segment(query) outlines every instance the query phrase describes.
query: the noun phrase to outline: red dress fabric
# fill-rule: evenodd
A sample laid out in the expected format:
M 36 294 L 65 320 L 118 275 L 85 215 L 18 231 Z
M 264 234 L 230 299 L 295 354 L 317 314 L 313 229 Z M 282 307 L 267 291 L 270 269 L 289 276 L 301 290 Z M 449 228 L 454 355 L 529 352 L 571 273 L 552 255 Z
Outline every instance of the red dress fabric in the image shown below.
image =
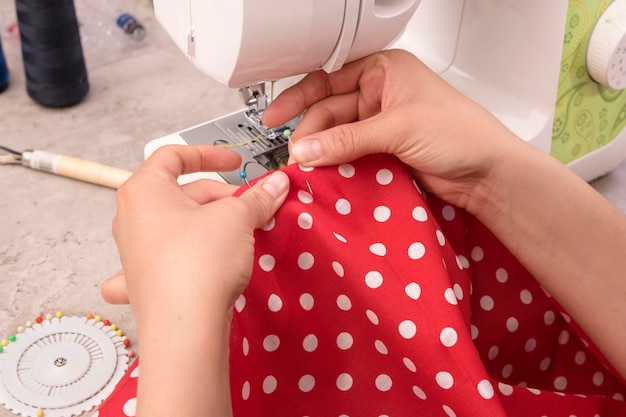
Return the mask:
M 230 343 L 231 386 L 234 416 L 364 417 L 435 416 L 611 417 L 626 416 L 626 386 L 575 324 L 491 233 L 471 215 L 421 191 L 406 168 L 392 155 L 372 155 L 338 167 L 304 169 L 294 164 L 285 169 L 291 179 L 291 191 L 283 207 L 269 223 L 256 232 L 255 267 L 249 287 L 236 303 Z M 99 417 L 132 415 L 136 386 L 131 370 L 117 390 L 99 410 Z

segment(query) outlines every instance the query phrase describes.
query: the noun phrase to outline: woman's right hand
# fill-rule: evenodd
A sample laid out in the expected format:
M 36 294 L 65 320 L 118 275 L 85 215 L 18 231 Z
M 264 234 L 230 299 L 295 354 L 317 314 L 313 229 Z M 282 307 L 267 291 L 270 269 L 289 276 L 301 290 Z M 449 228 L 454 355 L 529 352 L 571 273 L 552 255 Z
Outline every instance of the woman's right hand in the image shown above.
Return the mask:
M 265 112 L 263 122 L 273 127 L 307 110 L 293 137 L 292 155 L 301 164 L 313 166 L 343 163 L 369 153 L 393 153 L 413 169 L 420 185 L 452 204 L 467 209 L 487 226 L 582 328 L 622 376 L 626 379 L 626 305 L 623 300 L 626 296 L 626 256 L 626 217 L 562 163 L 518 138 L 486 110 L 456 91 L 412 55 L 400 51 L 386 51 L 357 61 L 334 73 L 315 72 L 279 96 Z
M 469 209 L 475 196 L 480 195 L 475 188 L 494 173 L 505 152 L 512 153 L 511 147 L 518 146 L 520 152 L 529 147 L 504 126 L 490 113 L 454 89 L 410 53 L 399 50 L 391 50 L 372 55 L 347 65 L 339 71 L 328 74 L 322 71 L 313 72 L 277 97 L 264 113 L 263 122 L 269 126 L 277 126 L 306 110 L 306 114 L 292 137 L 291 155 L 298 163 L 309 166 L 333 165 L 347 162 L 370 153 L 389 153 L 397 155 L 404 163 L 413 168 L 420 184 L 454 205 Z

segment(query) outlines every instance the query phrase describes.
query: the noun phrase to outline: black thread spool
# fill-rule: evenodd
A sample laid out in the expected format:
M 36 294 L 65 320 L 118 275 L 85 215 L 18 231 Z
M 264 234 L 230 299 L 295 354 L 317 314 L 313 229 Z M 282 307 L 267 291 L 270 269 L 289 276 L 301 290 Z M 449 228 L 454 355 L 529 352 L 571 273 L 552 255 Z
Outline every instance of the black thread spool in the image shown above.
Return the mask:
M 73 105 L 81 101 L 88 93 L 89 85 L 75 9 L 73 0 L 16 0 L 16 8 L 21 39 L 23 60 L 27 84 L 27 92 L 32 99 L 43 106 L 52 107 L 64 107 Z
M 7 67 L 2 48 L 1 39 L 0 40 L 0 93 L 4 91 L 8 88 L 9 74 L 8 67 Z

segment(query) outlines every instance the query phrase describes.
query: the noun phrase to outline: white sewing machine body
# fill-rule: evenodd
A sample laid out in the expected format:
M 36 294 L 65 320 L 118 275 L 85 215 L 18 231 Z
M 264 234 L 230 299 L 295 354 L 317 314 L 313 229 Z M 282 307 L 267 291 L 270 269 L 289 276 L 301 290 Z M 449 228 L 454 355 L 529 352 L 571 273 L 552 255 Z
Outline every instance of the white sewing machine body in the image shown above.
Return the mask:
M 417 56 L 458 90 L 487 108 L 520 137 L 546 152 L 550 152 L 587 180 L 603 175 L 626 158 L 626 96 L 602 74 L 616 75 L 608 64 L 615 64 L 615 55 L 626 49 L 626 0 L 578 0 L 424 0 L 301 0 L 297 2 L 286 0 L 189 0 L 184 5 L 166 0 L 153 0 L 157 17 L 178 45 L 199 69 L 223 83 L 238 88 L 321 69 L 332 71 L 353 60 L 387 47 L 403 48 Z M 256 111 L 262 111 L 266 103 L 256 89 L 243 94 L 249 108 L 153 141 L 146 146 L 146 156 L 166 143 L 206 143 L 206 137 L 220 138 L 220 143 L 246 144 L 233 148 L 243 154 L 249 179 L 275 167 L 276 159 L 285 155 L 287 138 L 281 132 L 297 128 L 297 119 L 274 131 L 265 130 Z M 600 23 L 608 21 L 609 3 L 615 10 L 610 29 L 614 31 L 612 44 L 598 35 Z M 587 57 L 597 50 L 609 55 L 589 70 L 595 75 L 590 77 L 586 69 L 590 62 Z M 239 184 L 244 181 L 237 173 L 221 174 L 229 182 Z M 626 78 L 621 68 L 616 78 Z M 599 85 L 594 78 L 609 86 Z

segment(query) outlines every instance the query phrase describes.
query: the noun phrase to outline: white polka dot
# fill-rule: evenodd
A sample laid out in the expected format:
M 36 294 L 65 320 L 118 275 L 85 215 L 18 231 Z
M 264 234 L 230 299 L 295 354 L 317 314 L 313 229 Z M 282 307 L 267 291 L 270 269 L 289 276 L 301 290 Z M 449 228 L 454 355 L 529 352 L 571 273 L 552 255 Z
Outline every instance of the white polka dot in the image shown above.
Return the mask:
M 384 343 L 385 342 L 379 341 L 381 340 L 376 340 L 374 344 L 375 344 L 375 347 L 378 352 L 384 355 L 387 355 L 388 353 L 388 349 Z
M 250 384 L 247 380 L 246 382 L 244 382 L 242 389 L 242 399 L 244 400 L 248 400 L 250 395 Z
M 451 206 L 450 205 L 446 205 L 442 210 L 442 214 L 444 219 L 448 221 L 453 221 L 456 215 L 455 209 Z
M 313 224 L 313 218 L 309 213 L 303 212 L 298 216 L 297 223 L 299 227 L 305 230 L 309 230 L 312 228 Z
M 499 268 L 498 270 L 497 268 L 495 275 L 498 282 L 502 283 L 506 283 L 508 280 L 508 274 L 507 270 L 503 268 Z
M 351 334 L 346 332 L 341 332 L 338 336 L 336 340 L 337 345 L 339 349 L 343 350 L 347 350 L 351 348 L 352 347 L 354 342 L 353 338 Z
M 303 349 L 307 352 L 313 352 L 317 349 L 318 345 L 318 339 L 315 335 L 311 334 L 309 334 L 304 338 L 303 343 Z
M 585 363 L 586 359 L 586 355 L 584 351 L 580 351 L 578 352 L 577 352 L 574 359 L 576 364 L 581 365 Z
M 333 232 L 334 237 L 339 241 L 343 243 L 347 243 L 347 239 L 343 236 L 337 233 Z
M 566 330 L 562 330 L 559 335 L 558 337 L 558 341 L 560 345 L 564 345 L 568 343 L 570 339 L 570 333 Z
M 265 337 L 263 341 L 263 345 L 264 349 L 268 352 L 273 352 L 277 350 L 280 344 L 280 339 L 278 336 L 274 335 L 269 335 Z
M 345 311 L 349 311 L 352 307 L 352 303 L 349 297 L 343 294 L 338 296 L 336 301 L 337 305 L 341 310 Z
M 593 383 L 595 386 L 599 386 L 603 385 L 605 378 L 604 374 L 603 373 L 598 371 L 599 372 L 594 373 L 593 377 L 592 378 Z
M 447 302 L 452 305 L 456 305 L 458 304 L 458 300 L 454 291 L 452 288 L 447 288 L 444 293 L 444 297 Z
M 553 311 L 547 311 L 544 315 L 544 323 L 547 325 L 551 325 L 555 322 L 556 318 L 555 312 Z
M 417 386 L 413 386 L 412 389 L 413 393 L 419 398 L 426 401 L 427 397 L 425 393 L 421 388 Z
M 263 392 L 266 394 L 270 394 L 274 392 L 276 390 L 277 386 L 277 379 L 273 376 L 270 375 L 265 378 L 263 382 Z
M 302 392 L 309 392 L 314 388 L 315 384 L 315 380 L 313 376 L 309 375 L 304 375 L 304 376 L 300 378 L 298 385 L 299 387 Z
M 561 315 L 566 322 L 569 323 L 571 322 L 571 317 L 567 314 L 563 312 L 560 312 Z
M 479 334 L 479 329 L 473 324 L 470 326 L 471 330 L 471 334 L 472 340 L 476 340 L 478 338 Z
M 615 400 L 620 401 L 624 401 L 624 397 L 623 394 L 619 393 L 617 393 L 612 396 L 612 398 Z
M 491 360 L 493 360 L 498 356 L 499 352 L 499 347 L 497 346 L 493 346 L 489 349 L 488 354 L 488 358 Z
M 298 260 L 298 265 L 300 269 L 304 270 L 308 270 L 312 268 L 314 264 L 314 258 L 312 254 L 308 252 L 304 252 L 299 255 Z
M 346 178 L 352 178 L 355 174 L 355 168 L 353 165 L 349 164 L 343 164 L 338 167 L 339 174 L 343 177 Z
M 512 395 L 513 391 L 514 391 L 512 386 L 501 382 L 498 383 L 498 388 L 501 393 L 506 396 L 508 396 Z
M 405 292 L 408 297 L 414 300 L 418 300 L 421 295 L 421 288 L 419 284 L 413 282 L 413 283 L 408 284 L 405 288 Z
M 531 338 L 527 340 L 527 341 L 524 348 L 526 352 L 531 352 L 535 350 L 537 345 L 537 343 L 536 339 L 532 338 Z
M 494 300 L 489 296 L 482 296 L 480 300 L 480 305 L 485 311 L 489 311 L 493 310 L 494 306 Z
M 425 208 L 420 206 L 418 206 L 413 209 L 412 213 L 412 217 L 417 221 L 422 222 L 426 222 L 428 219 L 428 214 Z
M 309 204 L 313 202 L 313 196 L 308 192 L 303 190 L 299 190 L 297 194 L 297 196 L 298 200 L 304 204 Z
M 299 301 L 301 306 L 304 310 L 309 311 L 314 307 L 314 302 L 315 302 L 314 298 L 311 294 L 307 293 L 305 293 L 300 296 Z
M 353 379 L 351 375 L 347 373 L 343 373 L 341 374 L 340 374 L 336 381 L 336 385 L 339 390 L 344 392 L 349 390 L 353 385 Z
M 377 271 L 371 271 L 366 274 L 366 275 L 365 279 L 367 286 L 373 289 L 379 288 L 383 283 L 383 276 Z
M 269 309 L 273 312 L 277 312 L 281 310 L 283 305 L 282 299 L 277 295 L 273 294 L 269 297 L 268 301 L 268 305 Z
M 462 287 L 458 283 L 456 284 L 455 284 L 453 289 L 455 296 L 458 300 L 462 300 L 464 297 L 464 295 Z
M 242 352 L 244 356 L 247 356 L 249 354 L 249 350 L 250 348 L 248 339 L 245 337 L 244 336 L 242 343 Z
M 371 310 L 367 310 L 366 313 L 366 315 L 372 324 L 377 325 L 379 324 L 379 319 L 377 315 L 372 311 Z
M 502 370 L 502 375 L 505 379 L 506 378 L 510 377 L 513 371 L 513 365 L 511 364 L 507 364 L 509 365 L 505 365 Z
M 484 259 L 484 252 L 482 248 L 477 246 L 471 250 L 471 254 L 470 255 L 473 261 L 478 262 Z
M 533 388 L 527 388 L 528 391 L 535 395 L 539 395 L 541 394 L 541 390 Z
M 349 201 L 345 199 L 341 198 L 336 202 L 335 207 L 336 211 L 340 214 L 342 215 L 346 215 L 350 214 L 351 210 L 351 205 Z
M 443 405 L 443 407 L 442 407 L 444 411 L 448 416 L 449 417 L 457 417 L 455 412 L 448 406 L 447 405 Z
M 506 326 L 508 331 L 510 332 L 514 332 L 518 330 L 519 326 L 519 322 L 515 317 L 511 317 L 507 319 Z
M 554 386 L 556 390 L 562 391 L 566 389 L 568 381 L 567 382 L 567 378 L 561 376 L 554 379 Z
M 123 411 L 124 415 L 130 417 L 134 417 L 136 414 L 137 400 L 136 398 L 132 398 L 125 402 L 125 403 L 123 407 Z
M 398 327 L 398 330 L 401 336 L 406 339 L 410 339 L 414 337 L 415 336 L 417 332 L 417 328 L 414 322 L 413 322 L 409 320 L 405 320 L 400 323 Z
M 388 221 L 391 216 L 391 210 L 389 207 L 383 206 L 379 206 L 375 208 L 373 215 L 375 220 L 378 222 L 382 223 Z
M 468 269 L 470 265 L 469 261 L 466 257 L 462 255 L 458 255 L 456 258 L 457 262 L 457 266 L 458 266 L 460 270 L 467 269 Z
M 403 362 L 407 369 L 412 372 L 417 372 L 417 368 L 414 362 L 410 359 L 405 357 L 404 359 L 403 357 Z
M 137 378 L 139 376 L 139 372 L 140 366 L 138 365 L 130 374 L 130 378 Z M 244 340 L 245 342 L 245 337 Z
M 412 181 L 412 182 L 414 186 L 419 193 L 419 194 L 423 194 L 421 189 L 419 185 L 417 184 L 415 180 Z M 424 197 L 426 197 L 425 195 Z
M 416 243 L 411 244 L 408 250 L 408 254 L 410 258 L 414 260 L 418 260 L 422 258 L 425 254 L 426 250 L 425 245 L 419 242 L 414 242 Z
M 242 293 L 238 298 L 235 304 L 235 308 L 237 312 L 241 313 L 244 308 L 246 303 L 246 299 L 244 295 Z
M 482 380 L 477 386 L 478 391 L 481 397 L 482 397 L 487 400 L 493 398 L 494 394 L 494 390 L 492 385 L 490 381 L 486 380 Z
M 439 245 L 443 247 L 445 244 L 445 237 L 442 231 L 438 230 L 436 231 L 436 235 Z
M 440 334 L 440 340 L 443 346 L 448 347 L 448 348 L 452 347 L 457 343 L 458 339 L 458 335 L 455 329 L 449 327 L 443 329 Z
M 443 371 L 436 373 L 436 381 L 439 386 L 444 389 L 451 389 L 454 384 L 454 378 L 449 372 Z
M 275 226 L 275 219 L 273 216 L 270 220 L 261 227 L 262 230 L 267 232 L 272 230 Z
M 390 390 L 392 386 L 392 380 L 388 375 L 382 374 L 376 378 L 375 384 L 378 390 L 384 392 L 386 392 Z
M 340 277 L 344 277 L 345 272 L 343 267 L 339 262 L 335 261 L 332 263 L 332 267 L 335 273 Z
M 551 364 L 551 358 L 547 357 L 541 361 L 539 366 L 540 370 L 544 371 L 548 370 Z
M 527 305 L 531 304 L 533 299 L 532 293 L 528 290 L 522 290 L 520 294 L 520 298 L 522 302 L 523 303 Z
M 381 185 L 389 185 L 393 180 L 393 174 L 390 170 L 386 169 L 382 169 L 377 172 L 376 177 L 377 182 Z
M 369 249 L 374 254 L 378 256 L 385 256 L 387 252 L 387 250 L 384 244 L 380 243 L 376 243 L 372 245 L 371 245 Z
M 262 255 L 259 259 L 259 265 L 263 271 L 268 272 L 272 271 L 275 266 L 275 259 L 273 256 L 266 254 L 267 255 Z

